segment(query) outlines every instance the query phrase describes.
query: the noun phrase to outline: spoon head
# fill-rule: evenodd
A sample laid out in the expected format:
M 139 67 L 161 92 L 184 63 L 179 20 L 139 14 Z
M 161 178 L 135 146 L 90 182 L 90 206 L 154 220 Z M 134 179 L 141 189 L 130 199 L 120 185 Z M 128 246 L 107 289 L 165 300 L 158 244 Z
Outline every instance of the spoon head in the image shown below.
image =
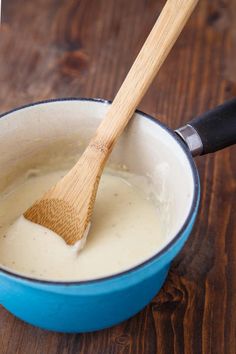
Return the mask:
M 83 238 L 91 218 L 96 196 L 101 174 L 107 157 L 107 151 L 104 152 L 100 145 L 92 143 L 85 151 L 75 166 L 54 186 L 39 200 L 34 204 L 24 213 L 24 217 L 30 221 L 45 227 L 51 230 L 63 238 L 67 244 L 72 245 Z
M 68 245 L 73 245 L 82 238 L 87 228 L 89 221 L 89 217 L 83 223 L 78 212 L 75 207 L 71 206 L 67 201 L 58 199 L 42 199 L 29 208 L 24 214 L 24 217 L 30 221 L 45 227 L 51 230 L 63 238 Z

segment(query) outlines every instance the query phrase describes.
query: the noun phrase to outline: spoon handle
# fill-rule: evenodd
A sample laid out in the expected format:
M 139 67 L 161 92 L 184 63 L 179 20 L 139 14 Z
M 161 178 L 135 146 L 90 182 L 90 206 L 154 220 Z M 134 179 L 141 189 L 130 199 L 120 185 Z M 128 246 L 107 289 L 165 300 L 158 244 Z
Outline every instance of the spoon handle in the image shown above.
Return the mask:
M 117 139 L 124 129 L 157 73 L 163 63 L 178 37 L 196 5 L 199 0 L 168 0 L 136 59 L 125 79 L 116 96 L 105 117 L 98 128 L 95 136 L 91 143 L 94 146 L 99 146 L 109 153 Z

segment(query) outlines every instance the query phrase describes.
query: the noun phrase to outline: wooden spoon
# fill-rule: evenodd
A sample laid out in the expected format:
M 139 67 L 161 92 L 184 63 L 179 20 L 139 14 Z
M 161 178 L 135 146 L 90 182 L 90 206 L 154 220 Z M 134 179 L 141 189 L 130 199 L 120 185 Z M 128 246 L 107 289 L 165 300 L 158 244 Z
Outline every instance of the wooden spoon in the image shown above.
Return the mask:
M 25 218 L 52 230 L 64 239 L 66 243 L 72 245 L 81 239 L 85 233 L 90 222 L 100 178 L 106 161 L 110 154 L 115 143 L 134 113 L 137 106 L 143 97 L 175 42 L 198 1 L 196 0 L 168 0 L 129 72 L 108 111 L 97 130 L 95 135 L 75 166 L 54 186 L 38 201 L 24 213 Z

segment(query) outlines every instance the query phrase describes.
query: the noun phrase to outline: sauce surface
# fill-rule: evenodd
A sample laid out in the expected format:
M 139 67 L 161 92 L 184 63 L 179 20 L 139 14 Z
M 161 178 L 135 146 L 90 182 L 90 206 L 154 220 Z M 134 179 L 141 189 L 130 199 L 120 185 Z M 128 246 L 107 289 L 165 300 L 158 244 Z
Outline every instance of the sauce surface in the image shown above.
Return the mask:
M 1 195 L 0 200 L 0 264 L 4 267 L 26 276 L 47 280 L 70 281 L 75 281 L 95 279 L 115 274 L 128 269 L 140 263 L 154 254 L 161 248 L 165 239 L 163 234 L 154 200 L 151 196 L 151 187 L 147 178 L 134 175 L 128 172 L 109 170 L 103 174 L 99 188 L 90 230 L 85 247 L 78 253 L 75 247 L 67 246 L 63 239 L 44 227 L 34 224 L 23 218 L 22 213 L 51 186 L 61 178 L 67 171 L 61 170 L 44 173 L 37 171 L 32 172 Z

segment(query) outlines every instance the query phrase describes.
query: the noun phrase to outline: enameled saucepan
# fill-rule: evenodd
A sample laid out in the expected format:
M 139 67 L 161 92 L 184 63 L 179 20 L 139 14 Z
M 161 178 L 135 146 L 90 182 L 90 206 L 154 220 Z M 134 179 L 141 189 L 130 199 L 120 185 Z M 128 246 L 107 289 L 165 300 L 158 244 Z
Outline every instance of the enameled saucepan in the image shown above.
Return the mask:
M 14 315 L 31 324 L 50 330 L 66 332 L 83 332 L 97 330 L 114 325 L 134 315 L 147 305 L 157 293 L 165 280 L 173 258 L 180 252 L 192 229 L 197 213 L 200 195 L 200 187 L 198 173 L 191 155 L 201 155 L 221 149 L 236 142 L 236 100 L 232 100 L 196 119 L 174 132 L 157 120 L 141 112 L 137 111 L 116 147 L 110 159 L 110 163 L 124 164 L 133 172 L 140 174 L 148 174 L 152 180 L 157 200 L 162 208 L 166 208 L 165 227 L 166 232 L 161 250 L 157 250 L 152 257 L 121 273 L 100 279 L 96 279 L 80 282 L 43 281 L 23 276 L 3 268 L 0 269 L 0 303 Z M 27 169 L 43 164 L 47 155 L 55 157 L 61 153 L 70 155 L 87 144 L 107 109 L 110 102 L 101 100 L 85 99 L 62 99 L 27 105 L 1 115 L 0 124 L 0 185 L 10 181 L 15 174 L 23 173 Z

